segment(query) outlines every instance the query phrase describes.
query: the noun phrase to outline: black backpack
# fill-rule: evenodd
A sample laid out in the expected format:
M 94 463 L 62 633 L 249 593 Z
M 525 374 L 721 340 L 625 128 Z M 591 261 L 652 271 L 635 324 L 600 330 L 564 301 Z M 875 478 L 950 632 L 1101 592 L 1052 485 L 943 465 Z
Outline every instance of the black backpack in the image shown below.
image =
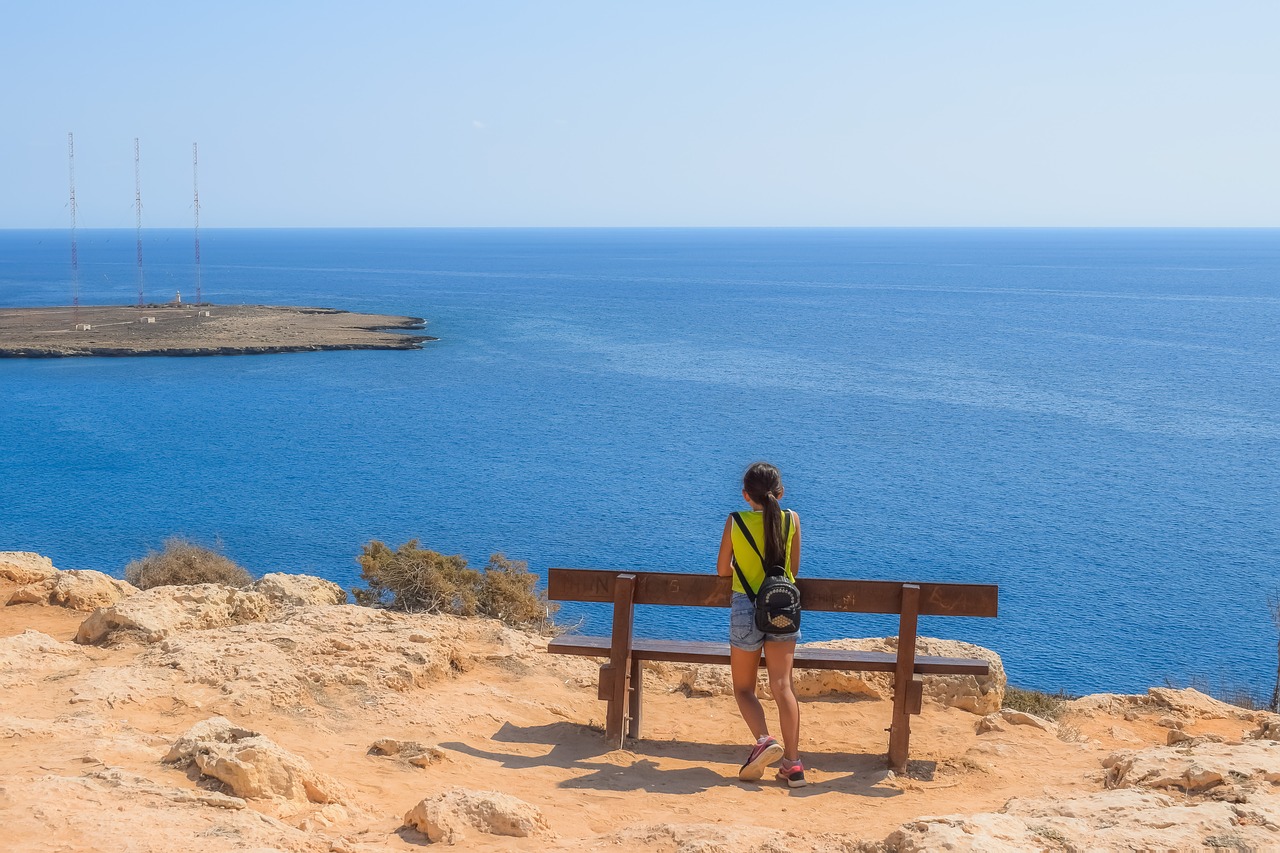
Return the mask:
M 735 563 L 734 567 L 742 587 L 755 606 L 755 625 L 761 632 L 768 634 L 789 634 L 799 631 L 801 615 L 800 591 L 797 586 L 788 576 L 783 566 L 767 566 L 761 550 L 757 545 L 739 513 L 735 512 L 730 515 L 750 545 L 760 558 L 765 570 L 765 577 L 758 590 L 752 590 L 741 570 Z M 791 515 L 788 510 L 784 515 L 783 548 L 789 538 Z

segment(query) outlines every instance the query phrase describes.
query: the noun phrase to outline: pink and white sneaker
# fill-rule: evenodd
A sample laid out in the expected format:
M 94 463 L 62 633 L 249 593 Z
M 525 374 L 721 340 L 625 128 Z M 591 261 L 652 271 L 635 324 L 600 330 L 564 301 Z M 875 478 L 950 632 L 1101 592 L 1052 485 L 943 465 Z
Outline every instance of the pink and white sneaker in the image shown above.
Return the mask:
M 738 779 L 745 781 L 755 781 L 760 779 L 763 775 L 765 768 L 777 760 L 783 755 L 784 749 L 773 737 L 767 736 L 754 746 L 747 760 L 739 770 Z
M 784 761 L 779 767 L 776 776 L 777 780 L 784 782 L 791 788 L 799 788 L 807 786 L 802 762 L 797 761 L 793 764 Z

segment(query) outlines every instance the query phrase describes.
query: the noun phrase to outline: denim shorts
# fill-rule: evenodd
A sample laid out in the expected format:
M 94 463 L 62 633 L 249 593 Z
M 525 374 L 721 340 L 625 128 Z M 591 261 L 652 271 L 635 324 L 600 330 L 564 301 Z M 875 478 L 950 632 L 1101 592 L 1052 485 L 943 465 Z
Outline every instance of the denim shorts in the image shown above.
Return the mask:
M 748 651 L 760 651 L 766 641 L 789 642 L 798 642 L 802 636 L 800 631 L 784 634 L 767 634 L 759 630 L 755 624 L 755 612 L 754 603 L 747 595 L 734 591 L 731 598 L 730 639 L 731 646 Z

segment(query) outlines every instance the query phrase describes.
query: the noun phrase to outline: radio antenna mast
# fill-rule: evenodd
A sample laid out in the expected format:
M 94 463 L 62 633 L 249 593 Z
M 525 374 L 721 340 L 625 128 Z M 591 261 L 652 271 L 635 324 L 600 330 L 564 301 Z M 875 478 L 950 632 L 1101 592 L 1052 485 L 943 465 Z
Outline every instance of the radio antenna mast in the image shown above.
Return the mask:
M 79 325 L 79 283 L 77 233 L 77 208 L 75 188 L 74 147 L 73 133 L 68 132 L 69 178 L 69 203 L 71 226 L 70 234 L 71 238 L 71 263 L 73 307 L 73 324 Z
M 142 241 L 141 231 L 142 225 L 142 206 L 140 194 L 140 172 L 139 141 L 136 137 L 134 143 L 135 169 L 135 198 L 136 220 L 136 257 L 138 277 L 138 298 L 137 307 L 142 308 L 144 304 L 144 287 Z
M 194 250 L 196 297 L 197 309 L 202 301 L 202 279 L 200 241 L 200 206 L 198 190 L 198 144 L 193 142 L 193 168 L 194 218 Z

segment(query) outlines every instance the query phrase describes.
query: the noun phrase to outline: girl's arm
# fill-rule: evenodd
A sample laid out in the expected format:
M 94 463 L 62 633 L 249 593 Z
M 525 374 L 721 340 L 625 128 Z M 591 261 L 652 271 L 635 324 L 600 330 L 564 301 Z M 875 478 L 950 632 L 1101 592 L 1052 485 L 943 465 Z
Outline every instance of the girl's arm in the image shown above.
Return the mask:
M 791 547 L 790 564 L 793 576 L 799 576 L 801 545 L 801 534 L 798 513 L 792 511 L 792 519 L 795 529 Z
M 725 526 L 722 535 L 716 566 L 717 574 L 721 576 L 731 576 L 733 572 L 731 563 L 732 553 L 732 539 L 731 526 L 732 522 L 730 518 L 726 518 Z

